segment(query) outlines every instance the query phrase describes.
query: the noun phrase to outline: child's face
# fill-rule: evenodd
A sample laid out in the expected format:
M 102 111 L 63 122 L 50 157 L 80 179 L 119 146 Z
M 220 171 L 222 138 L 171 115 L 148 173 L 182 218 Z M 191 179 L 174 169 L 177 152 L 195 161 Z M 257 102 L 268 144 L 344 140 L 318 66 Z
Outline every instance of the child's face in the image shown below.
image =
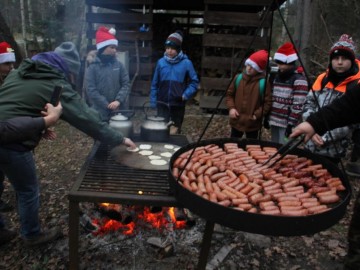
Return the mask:
M 12 62 L 8 62 L 0 64 L 0 74 L 5 75 L 7 75 L 14 67 L 14 63 Z
M 107 46 L 103 52 L 103 55 L 113 55 L 113 56 L 115 55 L 117 50 L 117 46 L 113 45 L 108 45 L 110 46 Z
M 336 56 L 331 60 L 331 64 L 333 69 L 336 73 L 343 73 L 347 71 L 351 68 L 352 64 L 351 60 L 343 56 L 338 55 L 340 56 Z
M 177 56 L 178 54 L 177 50 L 175 48 L 171 47 L 166 47 L 165 50 L 166 54 L 171 58 L 173 58 Z
M 276 62 L 276 63 L 278 66 L 278 72 L 283 73 L 288 71 L 294 68 L 294 65 L 290 64 L 288 64 L 280 62 Z
M 254 76 L 258 74 L 258 73 L 252 66 L 248 65 L 246 65 L 246 69 L 245 70 L 247 75 L 250 76 Z

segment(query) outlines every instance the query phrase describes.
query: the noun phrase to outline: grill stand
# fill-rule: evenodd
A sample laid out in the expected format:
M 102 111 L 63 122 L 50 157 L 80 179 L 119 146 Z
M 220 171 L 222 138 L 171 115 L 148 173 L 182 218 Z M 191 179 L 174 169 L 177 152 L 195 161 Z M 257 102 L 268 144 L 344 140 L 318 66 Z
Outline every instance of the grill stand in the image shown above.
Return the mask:
M 212 236 L 214 229 L 214 227 L 215 223 L 210 221 L 206 221 L 206 224 L 203 236 L 199 258 L 197 269 L 200 270 L 204 270 L 206 269 L 207 261 L 211 244 Z
M 157 171 L 143 170 L 130 168 L 114 162 L 109 156 L 109 151 L 108 147 L 96 142 L 91 151 L 80 172 L 77 180 L 71 189 L 68 196 L 69 202 L 69 269 L 79 269 L 79 217 L 80 211 L 79 202 L 85 202 L 104 203 L 102 202 L 135 205 L 171 207 L 183 207 L 171 193 L 168 181 L 168 171 Z M 182 135 L 171 135 L 168 142 L 176 145 L 183 146 L 189 142 L 186 136 Z M 141 139 L 134 136 L 133 141 L 138 141 Z M 143 194 L 139 195 L 138 190 L 142 190 Z

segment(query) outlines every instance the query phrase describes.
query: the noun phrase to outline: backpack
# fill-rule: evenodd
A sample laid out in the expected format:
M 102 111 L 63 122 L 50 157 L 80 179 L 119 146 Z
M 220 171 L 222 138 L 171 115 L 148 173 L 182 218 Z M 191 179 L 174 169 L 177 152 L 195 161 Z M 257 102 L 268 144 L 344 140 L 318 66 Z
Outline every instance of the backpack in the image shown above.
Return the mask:
M 263 101 L 264 97 L 265 89 L 265 82 L 266 84 L 265 78 L 261 78 L 259 81 L 259 89 L 261 101 Z M 236 79 L 235 82 L 235 90 L 237 89 L 242 78 L 242 74 L 239 74 Z

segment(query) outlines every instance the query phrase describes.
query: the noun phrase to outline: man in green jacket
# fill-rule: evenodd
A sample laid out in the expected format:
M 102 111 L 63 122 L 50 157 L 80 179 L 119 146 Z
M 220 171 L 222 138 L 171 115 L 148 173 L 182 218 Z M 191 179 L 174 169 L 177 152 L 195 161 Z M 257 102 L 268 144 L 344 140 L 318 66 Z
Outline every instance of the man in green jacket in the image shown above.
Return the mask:
M 80 68 L 80 58 L 73 42 L 64 42 L 52 52 L 48 52 L 37 54 L 31 59 L 24 60 L 17 70 L 13 71 L 7 78 L 0 89 L 0 121 L 20 116 L 38 117 L 45 105 L 50 101 L 55 85 L 63 88 L 60 100 L 63 107 L 63 112 L 61 119 L 95 139 L 113 146 L 124 144 L 129 147 L 135 148 L 136 146 L 132 141 L 113 129 L 106 123 L 102 121 L 99 114 L 88 106 L 74 89 L 72 84 Z M 46 231 L 41 230 L 38 216 L 39 206 L 39 187 L 32 150 L 38 145 L 42 133 L 38 133 L 30 140 L 23 141 L 19 143 L 11 143 L 0 146 L 0 168 L 8 178 L 16 193 L 21 226 L 20 225 L 21 235 L 26 245 L 36 245 L 51 241 L 60 235 L 60 230 L 56 228 Z

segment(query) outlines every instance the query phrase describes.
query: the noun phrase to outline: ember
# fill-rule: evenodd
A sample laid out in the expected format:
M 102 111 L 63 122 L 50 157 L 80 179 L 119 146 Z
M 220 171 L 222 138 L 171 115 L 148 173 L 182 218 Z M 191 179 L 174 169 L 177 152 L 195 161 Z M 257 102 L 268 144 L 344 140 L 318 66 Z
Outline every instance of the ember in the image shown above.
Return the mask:
M 161 211 L 155 213 L 151 211 L 151 207 L 146 207 L 124 206 L 105 203 L 99 204 L 99 210 L 106 216 L 100 219 L 93 219 L 91 222 L 99 228 L 92 233 L 95 235 L 99 235 L 111 232 L 118 231 L 125 235 L 131 235 L 136 234 L 136 231 L 144 229 L 144 228 L 157 229 L 161 231 L 168 230 L 170 225 L 173 229 L 184 229 L 188 224 L 186 220 L 177 220 L 174 209 L 174 207 L 163 207 Z M 132 217 L 130 222 L 129 216 Z

